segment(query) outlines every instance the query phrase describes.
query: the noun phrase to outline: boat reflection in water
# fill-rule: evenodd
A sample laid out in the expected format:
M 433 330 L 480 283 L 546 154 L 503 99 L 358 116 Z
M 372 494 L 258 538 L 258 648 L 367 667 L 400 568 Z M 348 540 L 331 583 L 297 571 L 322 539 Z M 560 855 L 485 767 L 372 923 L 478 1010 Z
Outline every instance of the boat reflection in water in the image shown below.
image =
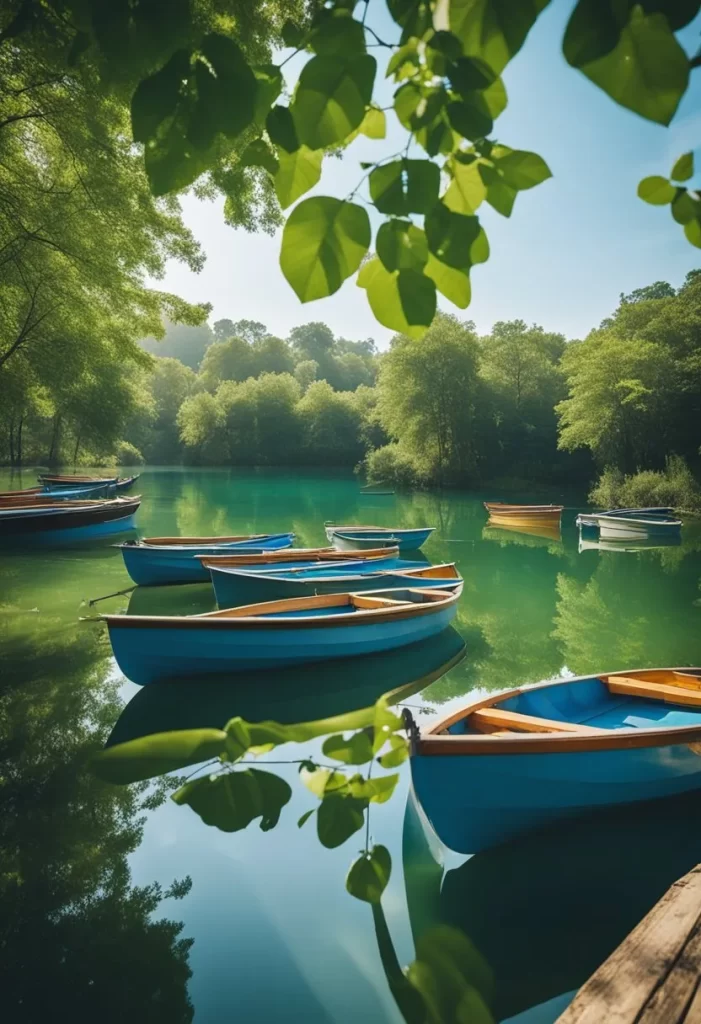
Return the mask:
M 590 550 L 625 552 L 631 553 L 645 550 L 658 549 L 679 546 L 683 543 L 680 534 L 672 535 L 668 537 L 653 537 L 645 539 L 622 541 L 614 541 L 602 539 L 590 539 L 583 528 L 580 533 L 578 549 L 580 553 Z
M 410 792 L 404 820 L 403 861 L 408 906 L 414 942 L 428 929 L 442 923 L 463 931 L 486 961 L 493 975 L 492 1011 L 496 1021 L 512 1024 L 545 1024 L 556 1020 L 584 981 L 595 971 L 672 884 L 701 860 L 701 825 L 696 794 L 589 815 L 536 832 L 469 858 L 457 867 L 445 871 L 445 861 L 458 859 L 440 844 Z
M 561 531 L 559 521 L 528 524 L 505 523 L 501 521 L 496 521 L 490 517 L 482 532 L 482 539 L 503 542 L 521 543 L 526 546 L 547 546 L 554 543 L 561 544 Z
M 210 582 L 185 586 L 177 584 L 158 586 L 136 586 L 130 594 L 127 614 L 149 616 L 198 614 L 216 610 L 216 602 L 213 590 Z
M 108 746 L 160 732 L 208 727 L 220 728 L 232 717 L 238 715 L 249 721 L 273 720 L 286 724 L 321 719 L 371 706 L 382 694 L 393 691 L 396 701 L 404 699 L 424 688 L 448 671 L 465 656 L 465 642 L 456 629 L 450 627 L 436 636 L 392 652 L 276 670 L 234 674 L 230 677 L 186 679 L 153 684 L 140 690 L 123 710 L 108 740 Z

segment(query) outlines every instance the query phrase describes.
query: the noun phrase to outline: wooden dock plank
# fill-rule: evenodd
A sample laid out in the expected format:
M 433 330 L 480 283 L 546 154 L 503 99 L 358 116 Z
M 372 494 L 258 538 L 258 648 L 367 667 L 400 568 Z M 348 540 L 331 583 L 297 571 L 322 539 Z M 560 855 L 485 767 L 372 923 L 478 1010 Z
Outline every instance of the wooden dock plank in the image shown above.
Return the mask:
M 672 968 L 701 918 L 701 864 L 669 888 L 665 895 L 586 983 L 582 987 L 571 1004 L 558 1019 L 559 1024 L 634 1024 Z M 674 1024 L 674 1018 L 667 1018 L 663 1024 Z
M 655 992 L 638 1019 L 637 1024 L 670 1024 L 687 1020 L 687 1010 L 698 985 L 699 975 L 699 966 L 701 962 L 701 929 L 697 926 L 662 984 Z

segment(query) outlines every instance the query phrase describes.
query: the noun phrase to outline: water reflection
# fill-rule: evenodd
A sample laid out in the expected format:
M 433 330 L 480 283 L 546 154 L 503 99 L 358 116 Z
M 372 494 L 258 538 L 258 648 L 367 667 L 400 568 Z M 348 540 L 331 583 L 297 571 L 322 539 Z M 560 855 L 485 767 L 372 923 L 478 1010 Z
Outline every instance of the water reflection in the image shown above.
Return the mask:
M 558 828 L 549 828 L 468 859 L 461 866 L 443 871 L 443 852 L 411 797 L 406 806 L 403 835 L 403 857 L 406 895 L 414 941 L 439 924 L 457 929 L 471 941 L 491 971 L 495 982 L 491 1006 L 495 1019 L 524 1022 L 533 1018 L 526 1012 L 540 1006 L 538 1022 L 554 1021 L 575 992 L 667 890 L 669 886 L 701 860 L 701 826 L 696 795 L 583 817 Z
M 400 650 L 346 661 L 330 662 L 282 670 L 241 674 L 232 679 L 177 681 L 153 684 L 139 690 L 121 713 L 108 740 L 108 746 L 163 731 L 199 728 L 220 728 L 236 714 L 251 722 L 270 719 L 286 724 L 330 717 L 372 705 L 384 692 L 393 691 L 393 700 L 403 700 L 420 691 L 463 659 L 465 655 L 465 641 L 452 626 L 438 636 Z
M 189 879 L 164 891 L 158 883 L 133 886 L 127 860 L 143 839 L 143 808 L 162 802 L 159 793 L 147 785 L 119 788 L 104 784 L 85 768 L 90 755 L 100 748 L 121 706 L 116 682 L 109 682 L 110 656 L 103 637 L 58 616 L 6 612 L 0 619 L 0 640 L 3 670 L 0 691 L 0 791 L 4 808 L 0 821 L 0 980 L 5 1018 L 15 1023 L 54 1019 L 58 1007 L 76 1020 L 138 1021 L 147 1019 L 168 1024 L 191 1021 L 194 1012 L 187 993 L 191 939 L 182 936 L 182 923 L 163 917 L 162 900 L 187 894 Z
M 546 524 L 529 527 L 523 527 L 506 524 L 494 524 L 490 522 L 483 528 L 482 535 L 483 539 L 505 544 L 511 543 L 531 547 L 544 546 L 554 555 L 564 554 L 561 532 L 559 523 L 550 525 Z

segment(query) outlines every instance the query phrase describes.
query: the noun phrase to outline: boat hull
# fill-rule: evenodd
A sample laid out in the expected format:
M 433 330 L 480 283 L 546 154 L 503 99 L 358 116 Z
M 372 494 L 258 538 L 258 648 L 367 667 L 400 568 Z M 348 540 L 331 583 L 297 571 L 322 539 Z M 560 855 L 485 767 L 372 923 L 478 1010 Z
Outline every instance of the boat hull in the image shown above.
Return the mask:
M 701 788 L 701 758 L 687 743 L 662 747 L 570 753 L 526 754 L 481 757 L 429 756 L 415 755 L 412 759 L 412 778 L 415 791 L 433 828 L 443 843 L 451 849 L 464 854 L 478 853 L 541 826 L 575 817 L 586 812 L 607 807 L 622 806 L 672 796 Z
M 337 594 L 351 591 L 355 593 L 418 586 L 422 589 L 434 588 L 453 592 L 458 584 L 462 587 L 462 581 L 454 578 L 438 579 L 417 579 L 405 576 L 398 569 L 396 575 L 378 575 L 375 571 L 362 575 L 354 574 L 343 577 L 335 569 L 333 575 L 327 578 L 317 573 L 311 578 L 294 578 L 294 574 L 255 573 L 229 572 L 212 569 L 211 576 L 217 602 L 219 608 L 231 608 L 239 605 L 297 597 L 305 597 L 323 594 Z M 410 568 L 413 564 L 405 561 L 404 568 Z
M 140 505 L 140 499 L 132 501 L 120 500 L 98 505 L 87 505 L 79 507 L 20 510 L 0 515 L 0 540 L 19 539 L 43 543 L 66 539 L 83 539 L 87 537 L 104 536 L 133 528 L 134 516 Z
M 209 570 L 199 561 L 197 555 L 225 555 L 238 552 L 255 553 L 262 553 L 266 549 L 259 540 L 255 546 L 248 542 L 238 542 L 220 545 L 201 545 L 149 547 L 137 544 L 125 544 L 121 548 L 125 566 L 130 578 L 136 583 L 144 586 L 208 582 L 210 578 Z M 291 545 L 291 538 L 272 544 L 273 550 Z
M 397 649 L 441 633 L 454 618 L 456 607 L 454 602 L 429 614 L 354 625 L 331 625 L 323 623 L 302 628 L 274 623 L 271 628 L 261 627 L 260 623 L 243 624 L 236 630 L 212 627 L 211 622 L 191 620 L 186 630 L 155 624 L 108 624 L 114 655 L 121 670 L 127 678 L 140 685 L 186 676 L 224 675 L 251 670 L 268 669 L 377 653 Z
M 681 523 L 670 523 L 627 520 L 616 517 L 599 517 L 599 535 L 602 540 L 642 540 L 660 537 L 679 537 L 681 532 Z
M 336 527 L 330 526 L 325 529 L 328 540 L 336 547 L 342 550 L 361 550 L 365 548 L 374 548 L 384 543 L 398 546 L 400 551 L 417 550 L 425 543 L 434 531 L 434 528 L 397 530 L 354 530 L 350 528 L 340 529 Z

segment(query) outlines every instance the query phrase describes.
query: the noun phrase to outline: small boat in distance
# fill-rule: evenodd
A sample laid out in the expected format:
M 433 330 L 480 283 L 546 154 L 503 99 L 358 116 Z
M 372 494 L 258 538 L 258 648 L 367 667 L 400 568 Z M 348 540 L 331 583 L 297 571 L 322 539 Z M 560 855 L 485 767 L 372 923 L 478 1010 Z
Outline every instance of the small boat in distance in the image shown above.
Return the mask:
M 681 535 L 682 521 L 675 517 L 671 509 L 665 508 L 618 509 L 601 513 L 579 514 L 574 522 L 585 532 L 598 534 L 601 540 L 643 540 L 662 537 L 677 537 Z
M 490 522 L 494 525 L 518 525 L 529 526 L 543 524 L 559 525 L 564 507 L 560 505 L 519 505 L 496 502 L 484 502 L 484 507 L 489 512 Z
M 293 543 L 294 533 L 272 535 L 268 534 L 219 537 L 156 537 L 120 544 L 125 566 L 132 580 L 137 584 L 146 586 L 164 584 L 205 582 L 209 580 L 208 569 L 198 560 L 197 555 L 222 555 L 236 551 L 249 551 L 253 553 L 261 553 L 267 549 L 287 548 Z
M 139 478 L 140 474 L 136 474 L 129 477 L 121 478 L 116 476 L 104 477 L 52 474 L 42 474 L 38 478 L 45 491 L 76 489 L 83 490 L 91 488 L 111 489 L 117 492 L 123 492 L 130 488 Z
M 452 712 L 420 732 L 406 711 L 412 746 L 411 769 L 416 794 L 436 833 L 448 847 L 462 853 L 477 853 L 543 825 L 576 816 L 584 811 L 637 803 L 701 788 L 701 668 L 669 668 L 620 671 L 547 682 L 483 698 Z
M 393 569 L 377 569 L 370 563 L 350 563 L 264 572 L 248 572 L 238 569 L 210 567 L 211 578 L 219 608 L 228 608 L 243 604 L 322 594 L 335 594 L 346 592 L 360 593 L 380 589 L 395 589 L 411 587 L 435 588 L 449 592 L 462 592 L 463 581 L 454 564 L 413 567 L 411 562 L 403 562 Z
M 396 545 L 401 550 L 418 550 L 434 532 L 435 528 L 415 528 L 411 529 L 363 526 L 341 526 L 326 522 L 325 529 L 327 539 L 338 548 L 342 550 L 360 550 L 379 546 L 383 544 Z
M 365 594 L 325 595 L 252 605 L 199 615 L 180 617 L 105 615 L 115 659 L 125 676 L 137 684 L 143 685 L 180 676 L 223 674 L 256 669 L 266 669 L 350 657 L 396 649 L 442 632 L 454 617 L 458 595 L 414 588 L 387 592 L 376 591 Z

